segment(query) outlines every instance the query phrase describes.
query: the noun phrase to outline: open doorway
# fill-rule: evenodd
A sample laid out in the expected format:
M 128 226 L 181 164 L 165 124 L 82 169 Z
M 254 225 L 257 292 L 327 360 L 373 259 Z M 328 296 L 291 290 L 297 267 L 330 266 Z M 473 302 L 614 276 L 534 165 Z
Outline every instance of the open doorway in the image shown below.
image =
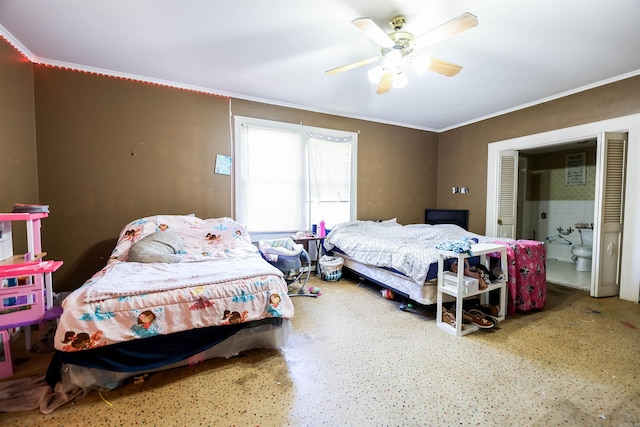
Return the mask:
M 595 203 L 596 153 L 597 138 L 532 149 L 519 150 L 518 163 L 518 180 L 516 238 L 545 241 L 547 257 L 547 281 L 587 291 L 591 289 L 592 239 Z
M 640 158 L 640 114 L 626 116 L 490 143 L 488 147 L 487 170 L 487 201 L 485 234 L 503 237 L 513 237 L 517 234 L 515 228 L 501 220 L 503 210 L 510 211 L 510 203 L 503 203 L 501 169 L 511 164 L 505 159 L 511 151 L 516 153 L 516 163 L 513 169 L 517 172 L 517 151 L 554 146 L 597 138 L 598 142 L 597 146 L 598 158 L 605 154 L 609 160 L 616 157 L 609 156 L 609 140 L 607 131 L 614 130 L 624 133 L 626 141 L 616 141 L 612 146 L 626 147 L 626 156 L 616 156 L 623 161 L 617 163 L 618 168 L 609 168 L 609 162 L 597 162 L 598 177 L 605 177 L 605 182 L 596 182 L 595 216 L 599 219 L 594 223 L 594 250 L 599 253 L 593 255 L 593 259 L 598 259 L 599 263 L 593 263 L 591 290 L 591 295 L 597 297 L 618 295 L 622 299 L 640 303 L 640 271 L 637 267 L 637 261 L 640 257 L 640 223 L 633 220 L 640 211 L 640 169 L 632 166 L 624 167 L 624 159 Z M 611 199 L 614 203 L 610 203 L 608 196 L 609 174 L 610 170 L 617 178 L 617 200 Z M 515 226 L 516 202 L 514 193 L 513 202 L 513 222 Z

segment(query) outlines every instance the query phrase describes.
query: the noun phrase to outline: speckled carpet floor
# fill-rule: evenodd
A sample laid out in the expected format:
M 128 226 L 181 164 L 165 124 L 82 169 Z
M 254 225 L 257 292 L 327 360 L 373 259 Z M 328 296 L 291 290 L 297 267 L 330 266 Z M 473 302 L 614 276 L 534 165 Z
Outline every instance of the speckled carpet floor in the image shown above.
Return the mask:
M 210 360 L 200 364 L 152 374 L 139 384 L 129 381 L 115 390 L 92 393 L 45 416 L 38 411 L 0 413 L 1 426 L 124 426 L 139 425 L 168 426 L 526 426 L 640 426 L 640 305 L 616 299 L 592 299 L 585 291 L 549 285 L 547 304 L 543 311 L 511 315 L 495 330 L 479 331 L 464 337 L 456 337 L 436 327 L 434 308 L 418 308 L 417 314 L 400 311 L 398 302 L 382 299 L 378 288 L 344 279 L 330 284 L 314 279 L 311 284 L 320 287 L 323 294 L 318 298 L 294 298 L 296 310 L 291 338 L 283 350 L 254 350 L 235 358 Z

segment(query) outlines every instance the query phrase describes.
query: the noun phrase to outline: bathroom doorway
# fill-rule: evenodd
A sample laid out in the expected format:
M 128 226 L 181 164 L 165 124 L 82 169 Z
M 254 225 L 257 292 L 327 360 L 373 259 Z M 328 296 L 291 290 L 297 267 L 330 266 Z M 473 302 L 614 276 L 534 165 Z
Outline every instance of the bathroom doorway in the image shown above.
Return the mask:
M 626 159 L 640 158 L 640 114 L 621 117 L 496 142 L 488 144 L 487 172 L 487 201 L 485 231 L 487 235 L 506 237 L 516 237 L 517 171 L 518 151 L 548 147 L 597 138 L 597 177 L 594 216 L 595 214 L 592 251 L 591 296 L 598 297 L 616 296 L 624 300 L 640 302 L 640 272 L 637 268 L 637 260 L 640 255 L 640 225 L 634 221 L 640 206 L 640 193 L 635 190 L 640 182 L 640 168 L 627 167 Z M 612 133 L 606 129 L 618 129 Z
M 516 238 L 544 241 L 547 253 L 547 281 L 554 283 L 587 291 L 591 290 L 591 259 L 581 239 L 593 231 L 596 185 L 596 158 L 597 138 L 545 147 L 519 150 L 518 163 L 517 218 Z M 582 260 L 578 262 L 577 252 L 581 255 Z
M 512 185 L 513 190 L 512 204 L 505 201 L 503 194 L 509 182 L 504 179 L 503 164 L 508 165 L 504 159 L 512 151 L 547 147 L 596 138 L 598 159 L 607 159 L 597 163 L 598 179 L 596 192 L 595 211 L 598 221 L 594 225 L 593 262 L 591 276 L 591 297 L 616 296 L 623 300 L 640 302 L 640 271 L 637 267 L 640 256 L 640 223 L 634 220 L 640 210 L 640 169 L 629 163 L 626 168 L 625 159 L 640 159 L 640 114 L 625 116 L 494 142 L 488 145 L 485 235 L 511 237 L 516 235 L 515 228 L 511 234 L 501 226 L 500 219 L 504 211 L 516 219 L 516 186 Z M 609 137 L 611 129 L 620 132 L 614 139 Z M 511 174 L 517 177 L 517 157 Z

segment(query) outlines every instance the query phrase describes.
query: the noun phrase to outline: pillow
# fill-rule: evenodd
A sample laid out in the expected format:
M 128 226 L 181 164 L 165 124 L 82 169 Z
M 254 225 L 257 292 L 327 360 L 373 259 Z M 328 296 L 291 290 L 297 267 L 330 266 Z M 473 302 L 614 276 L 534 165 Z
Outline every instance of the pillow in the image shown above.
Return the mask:
M 157 231 L 143 238 L 132 245 L 129 251 L 127 260 L 131 262 L 150 263 L 174 263 L 181 262 L 182 258 L 176 253 L 182 250 L 183 244 L 181 237 L 173 232 L 167 231 Z
M 173 231 L 183 236 L 185 230 L 201 226 L 203 220 L 191 214 L 189 215 L 155 215 L 137 219 L 130 222 L 121 230 L 117 243 L 110 256 L 109 262 L 118 260 L 125 261 L 128 259 L 128 253 L 132 245 L 154 232 L 159 231 Z

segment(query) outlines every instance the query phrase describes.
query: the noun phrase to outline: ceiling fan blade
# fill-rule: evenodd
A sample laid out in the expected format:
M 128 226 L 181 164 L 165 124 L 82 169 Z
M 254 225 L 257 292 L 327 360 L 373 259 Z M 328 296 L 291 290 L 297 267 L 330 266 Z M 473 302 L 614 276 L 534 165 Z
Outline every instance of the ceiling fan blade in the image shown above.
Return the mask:
M 376 42 L 379 45 L 384 48 L 393 48 L 395 44 L 394 42 L 372 19 L 368 18 L 357 18 L 351 22 L 366 35 Z
M 478 20 L 476 16 L 467 12 L 439 26 L 416 38 L 416 45 L 420 47 L 429 46 L 472 28 L 478 25 Z
M 332 75 L 366 65 L 376 62 L 382 58 L 378 56 L 365 59 L 349 64 L 325 71 L 325 75 Z
M 454 76 L 459 73 L 459 72 L 463 67 L 446 61 L 431 57 L 429 65 L 429 69 L 433 71 L 444 75 L 450 77 Z
M 395 74 L 394 72 L 390 72 L 389 70 L 385 70 L 380 80 L 377 91 L 377 94 L 383 94 L 389 92 L 392 86 Z

